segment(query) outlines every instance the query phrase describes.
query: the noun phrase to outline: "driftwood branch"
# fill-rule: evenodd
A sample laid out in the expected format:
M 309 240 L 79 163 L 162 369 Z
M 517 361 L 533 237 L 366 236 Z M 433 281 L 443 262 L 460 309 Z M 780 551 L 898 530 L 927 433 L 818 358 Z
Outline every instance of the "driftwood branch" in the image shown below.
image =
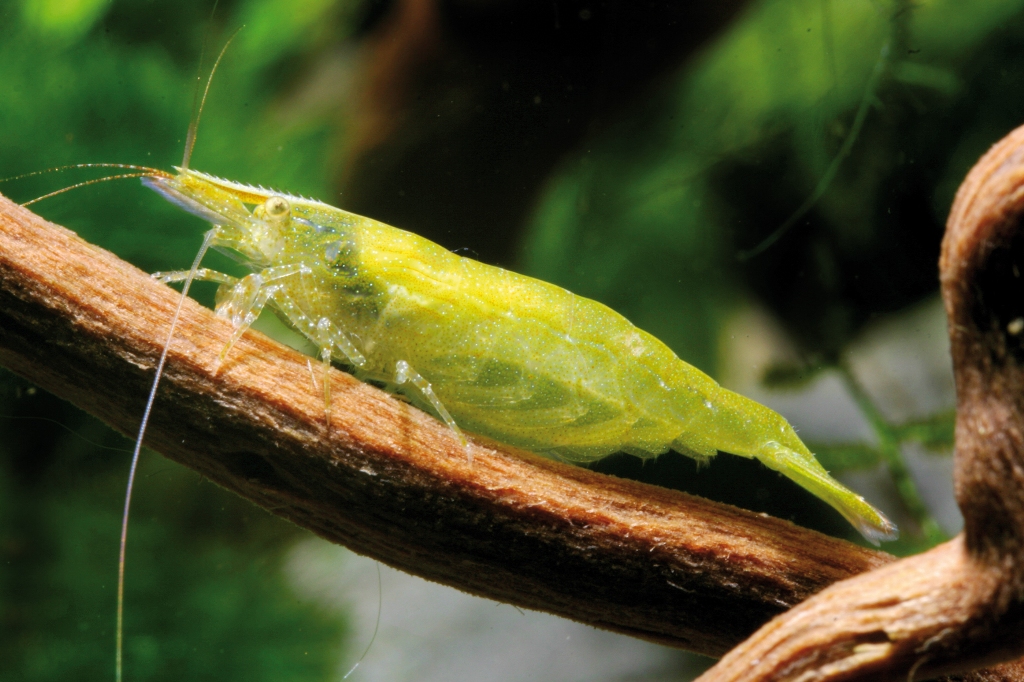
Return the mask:
M 774 519 L 661 488 L 610 477 L 475 439 L 468 454 L 444 426 L 412 407 L 339 371 L 332 371 L 332 422 L 326 425 L 321 392 L 313 390 L 307 358 L 256 333 L 247 333 L 218 370 L 217 357 L 231 331 L 228 324 L 197 304 L 186 301 L 146 441 L 149 446 L 261 506 L 324 537 L 400 569 L 475 594 L 709 655 L 721 655 L 769 619 L 836 581 L 887 564 L 893 558 Z M 0 197 L 0 363 L 130 435 L 134 432 L 178 294 L 110 254 Z M 994 674 L 975 679 L 1011 679 Z
M 940 264 L 942 291 L 949 320 L 952 356 L 958 395 L 955 464 L 956 494 L 966 522 L 963 534 L 920 556 L 912 557 L 833 586 L 768 624 L 701 678 L 706 682 L 769 680 L 923 680 L 1013 658 L 1024 652 L 1024 307 L 1024 128 L 1019 128 L 993 147 L 976 165 L 961 186 L 950 213 Z

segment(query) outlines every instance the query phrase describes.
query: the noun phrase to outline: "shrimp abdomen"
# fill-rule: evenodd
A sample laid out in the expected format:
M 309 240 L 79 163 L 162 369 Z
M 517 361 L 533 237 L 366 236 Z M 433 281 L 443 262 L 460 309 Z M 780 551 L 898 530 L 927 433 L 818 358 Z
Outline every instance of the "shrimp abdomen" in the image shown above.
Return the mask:
M 361 337 L 373 365 L 386 367 L 402 358 L 424 376 L 460 426 L 524 448 L 578 462 L 593 460 L 621 450 L 649 458 L 666 452 L 718 385 L 706 375 L 678 359 L 665 345 L 606 306 L 553 285 L 452 254 L 412 234 L 398 230 L 359 239 L 365 246 L 360 267 L 388 291 L 373 329 L 365 330 Z M 710 456 L 715 448 L 693 442 L 687 453 Z

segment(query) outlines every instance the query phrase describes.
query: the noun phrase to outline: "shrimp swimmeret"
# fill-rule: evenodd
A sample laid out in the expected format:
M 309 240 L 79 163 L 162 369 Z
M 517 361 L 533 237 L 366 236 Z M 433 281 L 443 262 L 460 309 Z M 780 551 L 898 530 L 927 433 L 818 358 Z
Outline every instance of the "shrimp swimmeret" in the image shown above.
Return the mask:
M 233 321 L 235 331 L 222 356 L 269 303 L 287 322 L 317 345 L 326 369 L 332 358 L 350 366 L 359 377 L 405 387 L 413 400 L 441 417 L 453 430 L 467 429 L 537 453 L 581 464 L 619 451 L 650 459 L 671 449 L 704 462 L 719 451 L 758 459 L 831 505 L 873 543 L 897 538 L 897 529 L 884 515 L 828 474 L 782 416 L 762 405 L 723 388 L 703 372 L 679 359 L 667 346 L 604 305 L 545 282 L 459 256 L 422 237 L 316 201 L 216 178 L 188 168 L 145 175 L 143 182 L 175 204 L 213 223 L 206 244 L 236 251 L 254 272 L 239 279 L 204 269 L 156 274 L 164 282 L 198 279 L 219 282 L 217 312 Z

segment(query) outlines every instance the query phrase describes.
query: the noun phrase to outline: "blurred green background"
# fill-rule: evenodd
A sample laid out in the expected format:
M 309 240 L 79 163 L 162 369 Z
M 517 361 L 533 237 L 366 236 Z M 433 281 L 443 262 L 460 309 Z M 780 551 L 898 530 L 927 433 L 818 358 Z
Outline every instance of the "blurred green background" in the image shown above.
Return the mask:
M 671 3 L 525 3 L 522 16 L 507 3 L 440 2 L 421 57 L 441 66 L 424 75 L 411 60 L 416 104 L 375 110 L 364 95 L 374 73 L 396 33 L 387 31 L 398 9 L 418 2 L 244 0 L 197 2 L 78 0 L 0 0 L 0 176 L 81 163 L 120 162 L 167 168 L 180 162 L 197 83 L 228 36 L 243 24 L 214 79 L 191 166 L 217 175 L 308 195 L 419 231 L 449 248 L 531 274 L 609 304 L 727 385 L 753 393 L 791 418 L 829 467 L 894 516 L 905 533 L 888 551 L 917 552 L 958 530 L 947 490 L 953 407 L 937 293 L 936 262 L 944 219 L 959 181 L 984 149 L 1024 120 L 1024 0 L 757 0 L 701 46 L 668 49 L 654 67 L 634 56 L 654 47 L 619 39 L 620 13 L 654 23 Z M 304 533 L 151 453 L 143 454 L 128 548 L 126 671 L 127 679 L 338 680 L 353 663 L 373 626 L 300 590 L 286 567 Z M 0 377 L 0 674 L 3 680 L 109 679 L 112 674 L 117 535 L 130 442 L 73 408 L 5 371 Z M 39 213 L 148 271 L 179 269 L 191 262 L 205 226 L 129 180 L 78 189 L 33 206 Z M 700 473 L 689 459 L 671 454 L 649 463 L 618 455 L 596 467 L 703 494 L 855 539 L 838 515 L 756 463 L 722 455 Z M 98 174 L 79 170 L 5 182 L 0 191 L 20 202 Z M 656 671 L 614 679 L 686 679 L 693 664 L 677 657 Z M 630 87 L 600 88 L 617 64 L 640 70 Z M 474 679 L 528 679 L 525 671 L 488 671 Z M 501 55 L 473 40 L 499 30 Z M 545 34 L 528 23 L 553 8 Z M 374 110 L 392 116 L 373 138 Z M 370 660 L 349 679 L 375 679 Z M 918 372 L 921 381 L 888 382 L 902 371 Z M 571 109 L 575 127 L 563 134 L 559 117 Z M 510 157 L 517 162 L 491 174 L 480 171 Z M 214 254 L 209 267 L 234 267 Z M 587 91 L 585 107 L 567 94 Z

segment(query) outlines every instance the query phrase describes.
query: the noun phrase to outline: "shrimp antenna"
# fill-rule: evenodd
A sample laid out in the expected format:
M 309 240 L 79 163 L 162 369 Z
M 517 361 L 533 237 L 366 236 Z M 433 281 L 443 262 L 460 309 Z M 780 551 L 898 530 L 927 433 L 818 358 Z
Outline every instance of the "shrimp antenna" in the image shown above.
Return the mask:
M 125 179 L 143 177 L 150 177 L 154 174 L 150 172 L 139 172 L 137 173 L 132 173 L 112 175 L 80 182 L 43 195 L 28 201 L 21 204 L 21 206 L 26 207 L 41 201 L 78 188 L 112 180 Z M 166 175 L 164 172 L 160 175 Z
M 35 198 L 21 204 L 24 208 L 38 202 L 77 188 L 112 180 L 132 178 L 157 176 L 170 177 L 165 171 L 144 166 L 131 164 L 109 163 L 82 163 L 31 172 L 5 178 L 0 178 L 0 183 L 57 172 L 81 168 L 114 168 L 126 170 L 139 171 L 134 173 L 116 174 L 77 183 L 54 191 Z
M 118 566 L 117 607 L 115 646 L 115 682 L 122 682 L 123 674 L 124 594 L 127 534 L 132 493 L 143 440 L 176 327 L 190 287 L 197 273 L 200 263 L 216 235 L 216 230 L 208 231 L 185 280 L 157 366 L 135 442 L 126 490 L 122 520 Z M 242 27 L 238 28 L 225 43 L 212 68 L 197 109 L 187 132 L 184 154 L 181 168 L 187 171 L 195 142 L 200 117 L 215 73 L 229 46 Z M 170 177 L 166 172 L 158 171 L 159 175 Z M 215 2 L 212 12 L 216 11 L 217 2 Z
M 214 76 L 219 65 L 231 43 L 244 26 L 238 28 L 228 39 L 221 50 L 212 68 L 203 91 L 202 97 L 199 101 L 198 107 L 188 129 L 181 169 L 188 169 L 196 138 L 199 123 L 212 82 Z
M 366 647 L 357 661 L 341 679 L 343 681 L 348 679 L 360 665 L 366 657 L 375 641 L 379 631 L 382 609 L 382 587 L 380 563 L 376 561 L 376 568 L 378 587 L 378 607 L 375 626 L 370 640 Z
M 182 167 L 187 169 L 190 158 L 198 125 L 199 112 L 201 108 L 199 103 L 200 97 L 200 84 L 203 78 L 204 65 L 205 57 L 213 30 L 213 21 L 220 0 L 214 0 L 211 10 L 207 28 L 204 34 L 195 75 L 195 85 L 192 92 L 192 100 L 183 161 Z M 202 99 L 205 104 L 205 94 L 209 89 L 209 80 Z
M 82 168 L 113 168 L 129 170 L 142 171 L 156 175 L 169 175 L 164 171 L 150 167 L 133 164 L 115 163 L 78 163 L 30 172 L 4 178 L 0 178 L 0 183 L 3 183 L 46 174 Z
M 202 259 L 209 248 L 216 234 L 216 230 L 210 230 L 205 234 L 203 243 L 195 258 L 183 285 L 183 289 L 173 316 L 149 393 L 133 451 L 125 497 L 121 531 L 118 568 L 115 673 L 116 682 L 122 682 L 123 668 L 123 642 L 124 582 L 127 535 L 131 497 L 144 435 L 147 428 L 160 379 L 162 376 L 169 350 L 183 306 Z

